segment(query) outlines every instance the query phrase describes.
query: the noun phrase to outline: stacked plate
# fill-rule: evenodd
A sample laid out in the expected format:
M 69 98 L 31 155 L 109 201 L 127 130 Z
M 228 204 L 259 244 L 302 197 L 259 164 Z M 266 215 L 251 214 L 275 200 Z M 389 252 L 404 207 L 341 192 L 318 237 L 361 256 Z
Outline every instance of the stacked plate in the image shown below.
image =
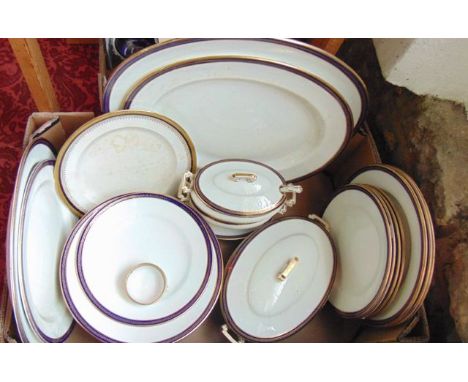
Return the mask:
M 56 192 L 53 171 L 55 160 L 55 149 L 47 140 L 38 139 L 27 145 L 19 166 L 9 217 L 7 239 L 7 272 L 9 289 L 19 335 L 22 342 L 40 342 L 89 341 L 90 339 L 74 322 L 63 300 L 58 281 L 58 265 L 63 244 L 76 219 L 62 203 Z
M 84 215 L 72 231 L 64 247 L 60 267 L 60 281 L 64 297 L 72 315 L 81 326 L 98 339 L 105 342 L 171 342 L 180 340 L 197 328 L 206 318 L 216 303 L 221 285 L 223 267 L 221 251 L 213 232 L 200 216 L 190 208 L 172 198 L 163 195 L 144 193 L 133 193 L 115 197 L 99 205 Z
M 435 241 L 431 217 L 426 203 L 419 189 L 413 180 L 401 170 L 387 165 L 374 165 L 362 169 L 352 177 L 350 184 L 338 190 L 327 207 L 323 215 L 324 220 L 329 224 L 332 236 L 337 246 L 338 260 L 337 277 L 330 296 L 330 302 L 343 317 L 367 319 L 370 324 L 380 326 L 392 326 L 403 322 L 412 317 L 421 306 L 427 294 L 433 274 L 435 253 Z

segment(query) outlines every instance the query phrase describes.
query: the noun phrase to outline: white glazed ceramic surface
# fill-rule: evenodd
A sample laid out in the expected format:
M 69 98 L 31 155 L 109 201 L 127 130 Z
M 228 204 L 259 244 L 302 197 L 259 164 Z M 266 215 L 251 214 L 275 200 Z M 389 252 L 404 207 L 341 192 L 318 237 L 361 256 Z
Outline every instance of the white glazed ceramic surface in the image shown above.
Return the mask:
M 229 239 L 230 238 L 235 239 L 243 237 L 257 228 L 266 223 L 268 220 L 246 224 L 234 224 L 222 223 L 213 219 L 206 215 L 201 212 L 199 212 L 212 229 L 217 236 L 223 238 Z
M 262 214 L 280 207 L 284 194 L 279 190 L 284 184 L 283 179 L 276 173 L 263 165 L 248 161 L 227 160 L 210 165 L 201 170 L 196 176 L 195 181 L 199 195 L 214 206 L 219 206 L 224 210 L 228 210 L 234 213 L 247 214 Z
M 189 334 L 198 327 L 208 315 L 213 307 L 218 294 L 222 275 L 222 261 L 221 254 L 217 254 L 215 244 L 211 243 L 213 264 L 207 285 L 199 299 L 185 312 L 172 320 L 157 325 L 137 326 L 125 324 L 112 319 L 96 308 L 83 291 L 76 270 L 78 243 L 88 220 L 92 214 L 84 216 L 70 236 L 66 245 L 61 264 L 61 283 L 67 303 L 76 321 L 94 336 L 105 342 L 158 342 L 171 341 L 174 337 L 179 340 Z
M 104 111 L 118 110 L 128 93 L 137 82 L 150 73 L 173 63 L 194 58 L 217 55 L 237 55 L 255 57 L 282 62 L 304 70 L 313 74 L 327 82 L 341 93 L 352 110 L 353 118 L 356 124 L 364 117 L 367 101 L 364 85 L 357 75 L 351 72 L 342 61 L 319 50 L 291 40 L 266 39 L 262 41 L 258 39 L 191 39 L 184 41 L 178 41 L 167 43 L 159 48 L 148 50 L 148 54 L 143 54 L 131 57 L 115 70 L 106 87 L 104 97 Z
M 373 199 L 365 192 L 351 188 L 337 194 L 328 205 L 323 215 L 323 219 L 329 224 L 331 235 L 337 248 L 338 265 L 336 277 L 329 299 L 330 303 L 342 312 L 351 313 L 359 311 L 367 306 L 377 295 L 385 275 L 388 255 L 388 243 L 387 230 L 383 213 Z
M 185 172 L 191 170 L 192 160 L 189 146 L 182 135 L 167 122 L 147 115 L 136 114 L 132 115 L 117 115 L 98 121 L 77 136 L 67 148 L 59 165 L 60 183 L 64 193 L 73 206 L 82 212 L 86 212 L 98 204 L 116 195 L 132 192 L 149 192 L 175 195 L 181 178 Z
M 264 222 L 268 220 L 277 213 L 277 209 L 264 215 L 242 216 L 234 216 L 224 213 L 215 210 L 206 204 L 197 194 L 194 190 L 192 190 L 190 196 L 191 201 L 196 208 L 205 216 L 207 216 L 215 220 L 221 221 L 226 223 L 239 224 L 239 225 L 260 223 Z
M 359 183 L 372 185 L 384 191 L 391 200 L 393 205 L 403 222 L 402 229 L 408 228 L 410 230 L 403 235 L 410 241 L 411 252 L 407 254 L 409 258 L 406 275 L 402 282 L 394 300 L 381 312 L 372 318 L 376 320 L 384 320 L 393 316 L 399 312 L 410 298 L 420 276 L 422 260 L 422 244 L 423 236 L 422 227 L 420 221 L 423 217 L 420 216 L 413 198 L 403 185 L 397 176 L 378 169 L 370 169 L 360 174 L 353 179 L 350 183 L 357 184 Z
M 27 182 L 24 203 L 22 207 L 22 219 L 19 231 L 20 251 L 18 255 L 18 268 L 20 275 L 20 288 L 27 315 L 33 328 L 41 339 L 46 342 L 58 341 L 68 333 L 71 328 L 73 320 L 64 302 L 60 289 L 58 267 L 62 248 L 66 238 L 76 222 L 76 218 L 61 201 L 57 194 L 54 180 L 53 171 L 55 161 L 39 162 L 34 168 Z
M 136 196 L 123 198 L 104 208 L 89 220 L 87 231 L 82 240 L 82 263 L 83 277 L 91 293 L 100 304 L 112 313 L 127 319 L 144 321 L 149 320 L 168 319 L 172 315 L 179 314 L 200 292 L 205 285 L 209 274 L 210 256 L 209 252 L 210 244 L 209 239 L 200 223 L 178 205 L 180 202 L 170 199 L 148 196 Z M 165 292 L 154 304 L 142 305 L 132 300 L 127 293 L 126 279 L 129 272 L 137 266 L 144 263 L 153 264 L 162 270 L 166 278 Z
M 20 215 L 21 207 L 27 180 L 32 169 L 37 163 L 47 160 L 55 159 L 52 147 L 48 142 L 42 140 L 38 140 L 29 145 L 25 150 L 18 169 L 13 197 L 11 204 L 10 218 L 8 223 L 7 246 L 7 275 L 11 300 L 20 338 L 22 342 L 41 342 L 40 338 L 35 334 L 28 322 L 27 317 L 21 299 L 20 294 L 18 266 L 17 262 L 20 244 L 18 240 Z
M 307 320 L 323 302 L 329 290 L 334 271 L 334 257 L 332 243 L 321 227 L 310 221 L 303 219 L 293 219 L 289 218 L 273 224 L 256 234 L 241 251 L 226 282 L 224 296 L 226 309 L 230 318 L 239 329 L 250 336 L 262 340 L 271 340 L 291 332 Z M 285 281 L 280 281 L 277 276 L 294 257 L 298 257 L 298 262 Z
M 143 263 L 136 266 L 127 274 L 125 287 L 128 295 L 132 300 L 140 304 L 147 305 L 154 303 L 163 295 L 167 284 L 165 274 L 158 266 L 148 263 Z
M 129 96 L 125 109 L 151 110 L 168 116 L 184 127 L 194 142 L 200 167 L 219 160 L 233 158 L 254 160 L 272 166 L 287 180 L 297 179 L 318 171 L 327 164 L 340 152 L 347 140 L 352 128 L 349 110 L 334 90 L 296 70 L 278 63 L 271 63 L 259 60 L 232 57 L 228 58 L 208 58 L 185 64 L 181 68 L 178 64 L 145 80 Z

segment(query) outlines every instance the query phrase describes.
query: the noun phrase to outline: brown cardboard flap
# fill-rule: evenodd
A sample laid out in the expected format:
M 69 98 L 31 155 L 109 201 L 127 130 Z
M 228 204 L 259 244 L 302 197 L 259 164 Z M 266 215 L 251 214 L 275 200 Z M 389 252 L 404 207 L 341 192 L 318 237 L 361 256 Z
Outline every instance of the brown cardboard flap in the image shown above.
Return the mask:
M 354 342 L 368 342 L 391 343 L 395 342 L 408 343 L 413 343 L 428 342 L 430 338 L 429 327 L 425 310 L 423 306 L 414 317 L 407 322 L 395 327 L 387 328 L 363 327 L 354 340 Z
M 416 322 L 415 326 L 409 330 L 402 332 L 398 339 L 399 339 L 399 342 L 408 343 L 414 343 L 429 342 L 430 338 L 430 332 L 429 325 L 426 312 L 424 305 L 423 305 L 418 312 L 416 316 L 418 318 L 418 322 Z
M 55 113 L 53 112 L 36 112 L 29 117 L 26 125 L 25 136 L 23 142 L 24 147 L 30 142 L 34 132 L 47 122 L 59 117 L 59 122 L 54 125 L 38 136 L 34 136 L 34 140 L 41 137 L 49 141 L 56 148 L 57 152 L 70 134 L 83 124 L 94 117 L 94 112 L 88 112 L 65 113 L 59 112 Z
M 5 277 L 1 296 L 0 297 L 0 343 L 8 342 L 11 343 L 17 342 L 15 339 L 15 326 L 13 322 L 13 318 L 12 307 L 9 299 L 7 283 L 7 279 Z

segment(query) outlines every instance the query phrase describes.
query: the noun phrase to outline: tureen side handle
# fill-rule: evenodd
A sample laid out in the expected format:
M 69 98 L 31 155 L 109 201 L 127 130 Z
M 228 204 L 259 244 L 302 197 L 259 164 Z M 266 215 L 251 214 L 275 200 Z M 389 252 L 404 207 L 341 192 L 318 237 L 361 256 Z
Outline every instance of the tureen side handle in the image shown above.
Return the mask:
M 330 226 L 328 222 L 327 222 L 322 218 L 317 215 L 313 214 L 309 214 L 311 215 L 308 215 L 308 218 L 313 221 L 317 221 L 321 223 L 325 228 L 329 233 L 330 231 Z
M 243 338 L 239 337 L 238 337 L 239 339 L 237 340 L 232 336 L 227 325 L 225 324 L 224 323 L 221 327 L 221 331 L 223 335 L 227 338 L 229 342 L 234 343 L 245 343 L 245 341 Z
M 194 174 L 193 173 L 188 171 L 189 172 L 185 172 L 180 183 L 178 190 L 177 196 L 180 201 L 185 202 L 189 200 L 192 187 Z
M 282 207 L 281 208 L 278 212 L 278 213 L 283 214 L 286 212 L 288 207 L 293 207 L 296 203 L 296 194 L 300 194 L 303 190 L 302 186 L 298 185 L 290 184 L 286 184 L 288 185 L 281 186 L 279 190 L 280 190 L 281 193 L 286 194 L 290 194 L 290 197 L 286 199 Z

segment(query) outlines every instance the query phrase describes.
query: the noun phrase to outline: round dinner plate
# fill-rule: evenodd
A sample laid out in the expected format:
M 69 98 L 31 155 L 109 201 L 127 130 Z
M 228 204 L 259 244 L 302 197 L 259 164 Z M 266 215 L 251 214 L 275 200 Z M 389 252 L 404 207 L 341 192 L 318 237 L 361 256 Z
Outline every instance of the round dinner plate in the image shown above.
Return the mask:
M 219 160 L 233 158 L 254 160 L 272 166 L 288 181 L 300 179 L 319 171 L 332 161 L 342 150 L 348 141 L 352 128 L 352 116 L 348 106 L 338 92 L 317 77 L 282 63 L 253 58 L 234 56 L 219 57 L 204 57 L 176 63 L 150 74 L 137 84 L 126 98 L 125 109 L 136 109 L 149 110 L 166 115 L 181 124 L 191 137 L 197 149 L 197 155 L 200 167 Z
M 209 278 L 212 265 L 212 246 L 201 217 L 179 201 L 163 195 L 138 193 L 124 196 L 101 208 L 88 221 L 80 240 L 77 255 L 77 268 L 79 278 L 85 293 L 97 308 L 114 320 L 133 325 L 153 325 L 173 319 L 191 307 L 204 291 Z M 135 289 L 133 281 L 135 275 L 134 271 L 138 271 L 143 278 L 139 277 L 143 290 L 151 286 L 159 288 L 155 292 L 158 302 L 140 303 L 133 297 Z M 147 267 L 142 265 L 152 265 L 151 269 Z
M 296 67 L 312 74 L 333 86 L 345 99 L 352 111 L 355 126 L 359 126 L 362 122 L 367 111 L 368 97 L 366 87 L 358 75 L 347 65 L 335 56 L 313 46 L 293 40 L 281 39 L 250 38 L 246 39 L 233 38 L 227 39 L 195 39 L 177 39 L 158 44 L 143 50 L 133 55 L 123 62 L 114 70 L 105 87 L 103 97 L 103 110 L 106 112 L 120 109 L 125 97 L 135 84 L 151 72 L 161 69 L 173 63 L 206 56 L 235 55 L 254 57 L 281 62 Z
M 334 247 L 327 232 L 321 223 L 303 218 L 284 218 L 278 221 L 267 224 L 265 228 L 256 232 L 243 241 L 230 258 L 226 267 L 227 271 L 221 299 L 222 312 L 229 327 L 241 337 L 252 341 L 267 342 L 283 339 L 295 333 L 310 321 L 327 300 L 334 279 L 336 262 Z
M 377 188 L 372 186 L 359 184 L 359 187 L 364 188 L 376 198 L 380 204 L 390 223 L 390 228 L 391 246 L 393 254 L 393 259 L 389 274 L 388 288 L 384 292 L 381 299 L 377 303 L 374 309 L 367 313 L 364 317 L 371 317 L 377 314 L 393 300 L 403 278 L 405 268 L 405 259 L 404 236 L 402 233 L 401 220 L 394 210 L 390 200 L 386 195 L 386 194 Z
M 20 251 L 18 255 L 18 271 L 20 275 L 20 290 L 27 316 L 32 328 L 44 342 L 63 342 L 71 333 L 74 322 L 63 300 L 58 281 L 58 266 L 62 247 L 68 234 L 73 227 L 77 219 L 60 200 L 56 192 L 53 171 L 55 160 L 50 160 L 36 164 L 27 180 L 21 213 L 19 235 Z
M 420 203 L 415 194 L 404 180 L 399 173 L 384 165 L 372 165 L 362 169 L 352 177 L 350 183 L 355 184 L 359 183 L 371 185 L 380 189 L 385 192 L 392 202 L 392 204 L 397 213 L 403 221 L 403 229 L 406 230 L 405 236 L 410 243 L 410 251 L 407 255 L 407 267 L 406 274 L 394 299 L 390 304 L 377 315 L 372 317 L 372 322 L 385 325 L 398 319 L 413 302 L 420 290 L 424 280 L 424 276 L 428 258 L 427 250 L 428 246 L 425 217 L 423 212 L 419 207 Z
M 65 202 L 75 214 L 80 215 L 102 202 L 114 196 L 131 192 L 147 192 L 176 195 L 180 180 L 186 171 L 194 171 L 196 167 L 196 155 L 190 138 L 180 126 L 166 117 L 153 113 L 141 111 L 122 111 L 103 115 L 86 123 L 72 134 L 64 144 L 57 157 L 56 174 L 57 186 Z
M 6 261 L 7 276 L 9 291 L 18 331 L 19 336 L 22 342 L 42 342 L 33 330 L 29 323 L 21 300 L 20 293 L 18 265 L 17 263 L 20 243 L 18 239 L 20 226 L 20 215 L 21 207 L 24 196 L 27 180 L 34 166 L 39 162 L 49 160 L 55 159 L 55 149 L 47 140 L 41 139 L 37 139 L 29 144 L 25 149 L 19 165 L 13 194 L 11 204 L 7 230 Z
M 335 282 L 331 291 L 329 301 L 339 312 L 350 317 L 366 317 L 366 312 L 382 300 L 385 291 L 388 287 L 388 281 L 394 257 L 392 242 L 392 227 L 385 211 L 376 197 L 366 189 L 356 185 L 350 185 L 342 188 L 334 196 L 324 211 L 323 218 L 330 226 L 330 233 L 337 248 L 338 264 Z
M 203 223 L 210 237 L 212 257 L 212 265 L 209 280 L 205 289 L 198 300 L 186 311 L 172 320 L 156 325 L 130 325 L 115 320 L 109 317 L 97 308 L 88 298 L 82 288 L 76 269 L 77 255 L 79 240 L 89 219 L 102 208 L 114 200 L 118 200 L 119 196 L 108 202 L 104 203 L 84 216 L 77 224 L 68 238 L 63 251 L 60 266 L 60 281 L 63 293 L 68 306 L 76 321 L 88 332 L 103 342 L 175 342 L 190 334 L 206 319 L 213 308 L 218 298 L 221 286 L 223 267 L 222 254 L 218 243 L 213 233 L 207 225 Z
M 407 305 L 400 315 L 393 320 L 392 325 L 397 325 L 413 317 L 423 304 L 429 290 L 433 276 L 435 261 L 435 249 L 436 249 L 434 228 L 430 211 L 426 201 L 420 189 L 412 178 L 402 170 L 390 165 L 381 165 L 387 168 L 387 169 L 396 173 L 405 181 L 410 190 L 412 190 L 418 202 L 418 209 L 424 218 L 423 223 L 425 234 L 426 250 L 427 262 L 424 271 L 423 282 L 419 291 L 412 300 L 412 303 Z M 387 321 L 383 321 L 385 325 L 388 325 Z

